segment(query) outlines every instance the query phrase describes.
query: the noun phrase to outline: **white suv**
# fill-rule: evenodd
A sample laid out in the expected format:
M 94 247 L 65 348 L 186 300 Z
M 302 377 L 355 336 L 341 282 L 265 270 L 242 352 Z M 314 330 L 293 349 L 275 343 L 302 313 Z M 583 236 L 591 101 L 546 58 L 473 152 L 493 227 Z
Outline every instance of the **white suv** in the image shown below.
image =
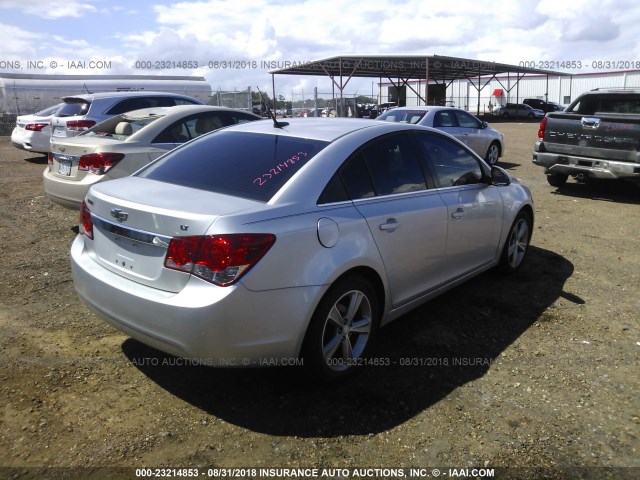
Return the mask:
M 193 98 L 186 96 L 160 92 L 106 92 L 63 97 L 64 105 L 51 120 L 51 137 L 70 137 L 75 136 L 87 130 L 97 123 L 116 115 L 130 111 L 144 108 L 202 104 L 201 102 Z

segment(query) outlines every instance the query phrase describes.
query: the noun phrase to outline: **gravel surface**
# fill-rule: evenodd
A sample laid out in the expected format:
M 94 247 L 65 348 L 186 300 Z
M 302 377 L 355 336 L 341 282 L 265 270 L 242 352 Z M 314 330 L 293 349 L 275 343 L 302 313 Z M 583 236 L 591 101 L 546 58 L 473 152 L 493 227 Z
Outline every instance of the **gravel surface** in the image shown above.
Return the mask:
M 613 183 L 587 185 L 570 182 L 559 191 L 547 184 L 541 169 L 530 162 L 538 124 L 497 123 L 493 126 L 504 132 L 508 151 L 499 163 L 530 187 L 535 199 L 536 223 L 528 262 L 518 274 L 506 278 L 491 271 L 423 306 L 381 330 L 374 356 L 386 365 L 367 367 L 345 384 L 319 385 L 306 378 L 299 368 L 230 370 L 190 366 L 121 335 L 82 305 L 72 287 L 68 253 L 79 215 L 49 202 L 43 195 L 41 174 L 46 165 L 45 157 L 34 157 L 11 146 L 9 137 L 0 137 L 0 399 L 0 467 L 0 477 L 43 478 L 52 471 L 26 467 L 334 467 L 513 468 L 503 478 L 640 478 L 640 327 L 640 189 L 632 185 Z

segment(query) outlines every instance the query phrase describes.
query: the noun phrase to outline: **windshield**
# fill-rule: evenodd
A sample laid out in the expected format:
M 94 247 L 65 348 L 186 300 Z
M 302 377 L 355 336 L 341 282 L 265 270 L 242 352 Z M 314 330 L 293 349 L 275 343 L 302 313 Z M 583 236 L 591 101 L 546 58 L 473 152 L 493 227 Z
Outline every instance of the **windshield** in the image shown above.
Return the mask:
M 162 116 L 157 116 L 142 118 L 129 118 L 125 115 L 120 115 L 106 120 L 94 126 L 80 135 L 83 136 L 91 136 L 108 137 L 120 140 L 124 140 L 134 134 L 147 125 L 148 125 Z
M 53 115 L 60 109 L 63 104 L 57 104 L 49 107 L 39 111 L 32 115 L 45 117 Z
M 137 174 L 138 176 L 173 184 L 265 202 L 269 201 L 301 167 L 330 143 L 322 141 L 277 135 L 227 131 L 220 132 L 200 137 L 166 155 Z
M 378 119 L 381 120 L 395 122 L 415 124 L 419 122 L 423 118 L 427 111 L 421 110 L 389 110 L 381 115 Z

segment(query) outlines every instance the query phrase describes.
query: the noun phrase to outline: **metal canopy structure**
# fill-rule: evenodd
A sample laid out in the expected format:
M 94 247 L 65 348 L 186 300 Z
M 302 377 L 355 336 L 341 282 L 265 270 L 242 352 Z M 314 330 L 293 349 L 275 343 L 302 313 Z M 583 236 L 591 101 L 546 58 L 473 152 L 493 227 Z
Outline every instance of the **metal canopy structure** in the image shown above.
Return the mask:
M 499 74 L 516 74 L 516 82 L 508 88 L 499 81 L 505 91 L 510 92 L 526 74 L 546 75 L 548 80 L 549 76 L 571 76 L 566 73 L 465 58 L 434 55 L 344 55 L 306 62 L 292 62 L 284 68 L 269 71 L 272 76 L 273 95 L 275 99 L 275 74 L 292 75 L 325 75 L 331 78 L 334 87 L 339 90 L 341 102 L 343 91 L 353 77 L 386 78 L 395 86 L 406 86 L 414 92 L 419 100 L 427 104 L 429 83 L 448 87 L 454 80 L 467 79 L 478 92 L 478 114 L 480 107 L 480 91 Z M 413 80 L 425 80 L 425 94 L 415 90 L 409 82 Z

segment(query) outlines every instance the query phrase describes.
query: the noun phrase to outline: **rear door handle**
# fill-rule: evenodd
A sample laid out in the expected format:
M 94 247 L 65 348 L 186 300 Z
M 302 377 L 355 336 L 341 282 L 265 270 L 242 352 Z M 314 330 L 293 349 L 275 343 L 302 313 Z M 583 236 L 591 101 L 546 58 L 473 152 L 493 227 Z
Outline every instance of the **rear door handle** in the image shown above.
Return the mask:
M 465 214 L 464 210 L 461 208 L 459 208 L 451 214 L 451 217 L 456 220 L 459 219 L 463 218 Z
M 398 228 L 399 228 L 400 224 L 394 219 L 388 219 L 386 223 L 379 225 L 380 230 L 387 231 L 392 231 Z

